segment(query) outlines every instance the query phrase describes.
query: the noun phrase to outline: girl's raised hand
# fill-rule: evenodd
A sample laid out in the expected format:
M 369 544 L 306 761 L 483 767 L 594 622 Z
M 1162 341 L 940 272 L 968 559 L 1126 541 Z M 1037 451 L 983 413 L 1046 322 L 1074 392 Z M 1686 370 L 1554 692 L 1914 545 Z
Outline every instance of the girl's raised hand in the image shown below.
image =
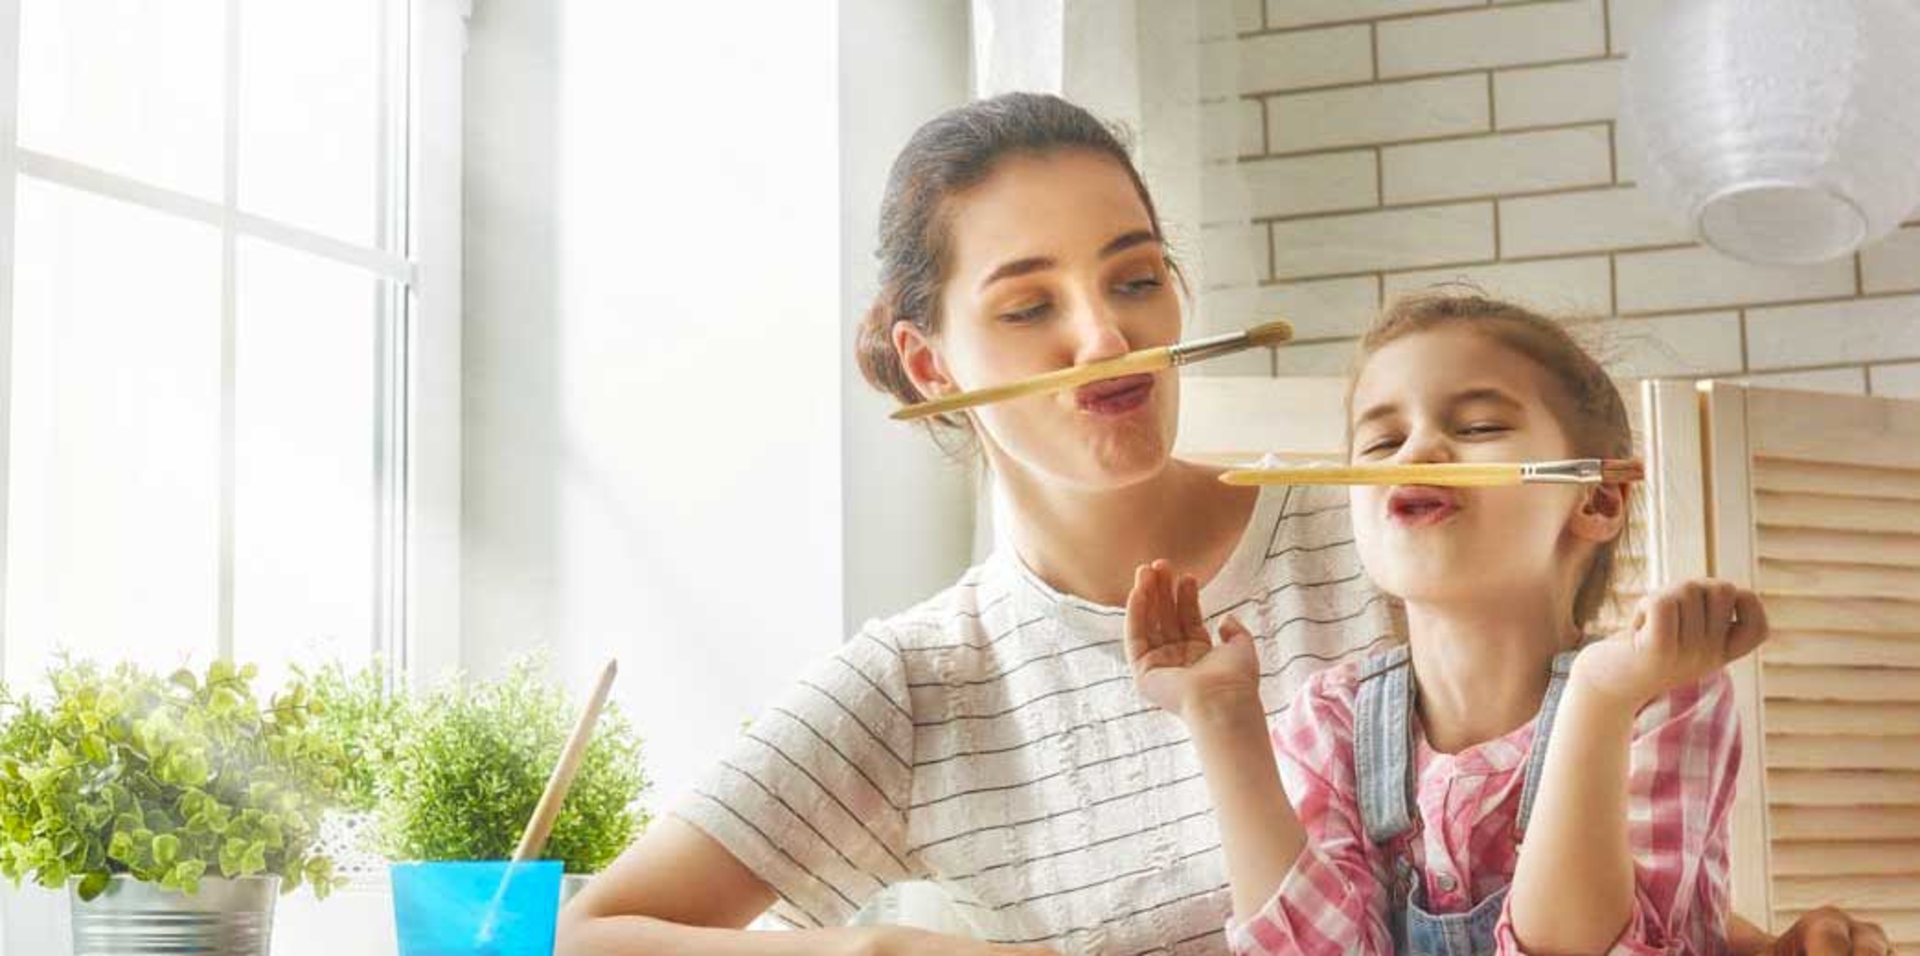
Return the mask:
M 1698 681 L 1757 648 L 1768 637 L 1768 623 L 1763 605 L 1754 592 L 1720 580 L 1696 579 L 1670 586 L 1643 598 L 1629 628 L 1586 649 L 1576 660 L 1574 675 L 1594 690 L 1637 708 L 1661 693 Z
M 1210 638 L 1200 612 L 1197 581 L 1190 575 L 1175 576 L 1164 560 L 1139 567 L 1127 604 L 1126 649 L 1137 687 L 1150 702 L 1184 719 L 1197 704 L 1214 701 L 1240 700 L 1247 694 L 1258 700 L 1259 663 L 1252 635 L 1232 617 L 1221 625 L 1218 644 Z

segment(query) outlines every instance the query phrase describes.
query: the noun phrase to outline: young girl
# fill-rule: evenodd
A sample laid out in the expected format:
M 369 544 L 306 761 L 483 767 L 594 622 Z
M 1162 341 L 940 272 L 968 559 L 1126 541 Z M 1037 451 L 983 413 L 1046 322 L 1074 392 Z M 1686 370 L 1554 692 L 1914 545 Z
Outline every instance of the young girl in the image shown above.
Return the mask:
M 1410 644 L 1315 675 L 1268 733 L 1258 693 L 1259 665 L 1247 631 L 1229 619 L 1214 644 L 1201 621 L 1194 581 L 1157 562 L 1139 569 L 1128 605 L 1127 646 L 1139 690 L 1187 723 L 1215 804 L 1233 892 L 1229 943 L 1243 953 L 1396 953 L 1430 956 L 1525 952 L 1721 953 L 1726 947 L 1728 821 L 1741 744 L 1725 665 L 1765 640 L 1765 615 L 1755 595 L 1720 581 L 1692 581 L 1647 597 L 1628 632 L 1598 640 L 1585 632 L 1607 595 L 1628 514 L 1629 486 L 1538 485 L 1506 488 L 1354 487 L 1349 508 L 1365 571 L 1405 605 Z M 1349 451 L 1354 462 L 1395 464 L 1631 457 L 1631 438 L 1621 397 L 1604 371 L 1556 323 L 1514 306 L 1474 296 L 1433 295 L 1397 302 L 1365 336 L 1349 387 Z

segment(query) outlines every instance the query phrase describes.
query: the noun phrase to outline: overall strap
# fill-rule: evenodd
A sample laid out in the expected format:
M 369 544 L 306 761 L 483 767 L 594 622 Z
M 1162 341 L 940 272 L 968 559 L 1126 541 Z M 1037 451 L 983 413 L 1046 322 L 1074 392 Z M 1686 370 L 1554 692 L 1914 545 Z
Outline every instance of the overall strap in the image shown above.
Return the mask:
M 1403 645 L 1370 657 L 1363 666 L 1356 694 L 1354 721 L 1355 772 L 1361 822 L 1369 841 L 1381 845 L 1409 830 L 1413 826 L 1412 733 L 1413 685 L 1409 649 Z
M 1558 708 L 1574 661 L 1579 652 L 1578 648 L 1557 654 L 1551 663 L 1550 680 L 1536 719 L 1530 752 L 1527 759 L 1520 807 L 1515 822 L 1517 834 L 1524 834 L 1538 789 Z

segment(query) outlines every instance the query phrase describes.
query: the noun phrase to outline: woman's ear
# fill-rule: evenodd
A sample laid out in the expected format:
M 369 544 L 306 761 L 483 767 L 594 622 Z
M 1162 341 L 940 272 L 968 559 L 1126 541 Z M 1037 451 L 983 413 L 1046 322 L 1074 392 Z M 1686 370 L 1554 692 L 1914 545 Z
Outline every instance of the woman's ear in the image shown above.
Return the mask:
M 1629 485 L 1621 483 L 1586 486 L 1586 492 L 1571 520 L 1570 527 L 1576 536 L 1583 540 L 1599 543 L 1613 540 L 1623 532 L 1627 521 Z
M 928 335 L 909 321 L 898 321 L 893 324 L 891 331 L 893 343 L 907 377 L 925 399 L 935 399 L 960 390 L 946 370 L 944 361 Z

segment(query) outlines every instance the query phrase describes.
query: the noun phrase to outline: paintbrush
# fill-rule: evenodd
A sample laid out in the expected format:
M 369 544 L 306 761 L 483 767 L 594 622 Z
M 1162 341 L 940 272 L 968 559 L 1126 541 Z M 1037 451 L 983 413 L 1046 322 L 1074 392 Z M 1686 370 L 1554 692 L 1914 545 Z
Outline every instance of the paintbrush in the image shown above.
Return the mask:
M 1294 467 L 1261 465 L 1227 470 L 1219 479 L 1230 485 L 1415 485 L 1461 487 L 1489 487 L 1528 484 L 1605 484 L 1639 482 L 1645 479 L 1644 463 L 1636 459 L 1578 459 L 1524 463 L 1450 463 L 1387 465 L 1317 466 Z
M 1138 350 L 1113 359 L 1049 372 L 1011 383 L 961 392 L 902 408 L 891 414 L 894 420 L 914 420 L 1011 399 L 1071 389 L 1090 383 L 1181 366 L 1257 347 L 1273 347 L 1292 339 L 1292 327 L 1284 320 L 1275 320 L 1249 329 L 1167 346 Z

